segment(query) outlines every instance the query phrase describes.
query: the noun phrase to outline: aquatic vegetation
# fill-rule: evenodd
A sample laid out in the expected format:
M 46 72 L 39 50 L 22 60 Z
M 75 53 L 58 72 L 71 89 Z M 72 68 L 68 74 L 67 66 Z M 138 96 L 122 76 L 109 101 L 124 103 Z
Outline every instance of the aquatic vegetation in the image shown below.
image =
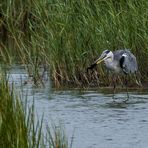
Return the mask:
M 34 102 L 30 108 L 27 105 L 27 98 L 26 101 L 22 101 L 15 93 L 13 86 L 8 85 L 8 81 L 5 79 L 1 79 L 0 84 L 0 144 L 1 148 L 12 147 L 18 148 L 23 147 L 25 148 L 30 147 L 28 148 L 35 147 L 37 148 L 42 147 L 47 147 L 47 145 L 52 148 L 66 148 L 68 147 L 68 143 L 64 130 L 61 129 L 63 128 L 56 128 L 52 129 L 48 127 L 44 129 L 44 135 L 43 132 L 43 117 L 40 122 L 38 119 L 36 119 L 34 108 Z M 52 130 L 53 132 L 50 131 Z
M 114 50 L 122 48 L 131 48 L 132 52 L 136 55 L 142 76 L 143 81 L 148 80 L 147 74 L 148 72 L 146 68 L 148 65 L 148 40 L 147 42 L 148 34 L 147 20 L 148 16 L 148 4 L 147 0 L 135 1 L 136 0 L 125 1 L 121 0 L 117 1 L 111 0 L 94 1 L 88 0 L 69 0 L 71 1 L 56 0 L 52 1 L 44 0 L 36 1 L 38 0 L 24 0 L 19 1 L 19 6 L 17 0 L 11 1 L 4 1 L 1 3 L 0 24 L 1 39 L 0 46 L 1 62 L 8 63 L 16 62 L 33 65 L 31 70 L 26 66 L 28 72 L 32 73 L 36 82 L 40 78 L 38 74 L 38 66 L 43 65 L 50 68 L 50 74 L 53 81 L 56 86 L 59 86 L 66 83 L 75 84 L 82 86 L 90 82 L 89 77 L 91 76 L 86 73 L 86 67 L 105 49 L 109 49 Z M 109 85 L 109 82 L 104 74 L 103 67 L 99 68 L 99 79 L 96 80 L 98 85 L 99 84 Z M 98 77 L 98 73 L 96 71 L 92 77 Z

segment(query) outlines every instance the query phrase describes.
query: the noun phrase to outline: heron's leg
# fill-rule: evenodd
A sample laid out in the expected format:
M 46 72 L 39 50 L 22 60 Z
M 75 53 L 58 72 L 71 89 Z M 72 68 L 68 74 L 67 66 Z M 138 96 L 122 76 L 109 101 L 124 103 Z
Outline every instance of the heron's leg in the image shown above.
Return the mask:
M 127 100 L 126 98 L 125 102 L 129 100 L 129 99 L 128 86 L 127 87 L 128 83 L 128 79 L 126 78 L 128 78 L 126 74 L 125 79 L 125 84 L 127 96 Z
M 115 97 L 116 89 L 116 76 L 114 74 L 113 79 L 113 101 L 115 101 Z

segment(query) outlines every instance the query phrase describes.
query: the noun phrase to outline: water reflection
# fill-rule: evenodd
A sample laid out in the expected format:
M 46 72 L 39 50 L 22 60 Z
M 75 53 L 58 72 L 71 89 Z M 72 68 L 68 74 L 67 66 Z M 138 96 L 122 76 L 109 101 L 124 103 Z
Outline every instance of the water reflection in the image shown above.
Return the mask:
M 35 108 L 38 116 L 41 117 L 44 112 L 44 124 L 51 123 L 51 122 L 58 123 L 60 122 L 65 128 L 70 141 L 74 134 L 73 148 L 108 148 L 129 148 L 133 147 L 136 148 L 143 147 L 147 147 L 148 143 L 147 139 L 148 135 L 148 106 L 148 93 L 138 93 L 134 91 L 130 92 L 130 100 L 126 103 L 121 100 L 125 100 L 126 93 L 120 93 L 116 94 L 116 97 L 119 98 L 115 104 L 112 100 L 112 94 L 107 94 L 102 91 L 92 90 L 88 91 L 72 90 L 57 90 L 51 89 L 50 81 L 45 82 L 45 87 L 36 88 L 30 83 L 22 86 L 21 83 L 27 79 L 29 79 L 24 69 L 17 67 L 10 70 L 10 82 L 14 81 L 16 86 L 17 91 L 22 90 L 24 97 L 27 92 L 29 103 L 32 103 L 33 97 L 35 101 Z

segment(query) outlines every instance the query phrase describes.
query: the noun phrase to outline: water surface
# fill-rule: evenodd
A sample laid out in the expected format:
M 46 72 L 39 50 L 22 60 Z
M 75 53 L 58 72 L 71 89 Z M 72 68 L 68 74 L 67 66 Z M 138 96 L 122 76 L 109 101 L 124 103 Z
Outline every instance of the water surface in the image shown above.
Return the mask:
M 28 76 L 25 71 L 24 67 L 20 66 L 15 66 L 10 68 L 9 80 L 11 84 L 13 81 L 17 91 L 23 90 L 23 96 L 28 95 L 28 101 L 31 105 L 34 97 L 35 107 L 38 117 L 41 118 L 44 112 L 44 123 L 45 125 L 52 122 L 56 124 L 61 124 L 64 128 L 70 144 L 70 142 L 73 136 L 73 148 L 132 148 L 147 148 L 148 146 L 148 92 L 138 92 L 134 91 L 130 92 L 130 99 L 126 104 L 122 101 L 127 98 L 124 92 L 116 94 L 117 101 L 115 104 L 112 100 L 112 93 L 104 93 L 107 91 L 91 90 L 84 90 L 72 89 L 56 90 L 52 88 L 49 80 L 45 81 L 45 87 L 34 87 L 32 82 L 29 80 Z M 27 80 L 28 84 L 24 84 Z

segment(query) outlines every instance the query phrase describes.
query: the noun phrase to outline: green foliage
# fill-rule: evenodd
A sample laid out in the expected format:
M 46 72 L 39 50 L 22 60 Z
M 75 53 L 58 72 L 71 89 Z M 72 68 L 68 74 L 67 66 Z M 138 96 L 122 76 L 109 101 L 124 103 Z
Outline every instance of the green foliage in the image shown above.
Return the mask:
M 13 92 L 9 89 L 8 82 L 2 82 L 1 80 L 0 87 L 0 146 L 3 147 L 19 147 L 23 146 L 24 147 L 28 147 L 28 140 L 27 136 L 28 132 L 27 127 L 25 121 L 25 117 L 24 112 L 22 108 L 22 106 L 17 97 L 16 100 L 15 100 Z
M 68 144 L 67 139 L 62 128 L 58 128 L 58 129 L 54 128 L 51 133 L 51 128 L 49 127 L 46 129 L 44 129 L 44 135 L 43 132 L 42 127 L 43 121 L 43 117 L 40 122 L 38 119 L 35 119 L 34 102 L 32 106 L 28 110 L 27 103 L 27 99 L 26 102 L 21 102 L 20 98 L 17 97 L 14 92 L 14 87 L 10 88 L 7 81 L 1 77 L 0 84 L 0 147 L 3 148 L 32 148 L 36 147 L 37 148 L 41 147 L 43 148 L 48 146 L 52 148 L 67 148 Z
M 60 0 L 30 0 L 20 1 L 18 6 L 18 0 L 11 1 L 3 1 L 0 7 L 1 9 L 0 27 L 1 33 L 1 42 L 0 47 L 2 48 L 1 53 L 3 63 L 4 62 L 12 62 L 18 60 L 26 64 L 32 64 L 35 70 L 40 63 L 45 63 L 50 65 L 51 74 L 52 78 L 57 86 L 64 82 L 73 82 L 80 85 L 83 82 L 88 82 L 88 76 L 86 73 L 86 68 L 101 52 L 103 50 L 107 48 L 113 50 L 121 48 L 131 48 L 134 53 L 137 57 L 140 69 L 143 76 L 143 80 L 146 80 L 148 71 L 144 68 L 148 66 L 148 13 L 148 0 L 142 0 L 138 1 L 134 0 L 121 0 L 117 1 L 113 0 L 79 0 L 81 1 L 73 0 L 66 1 Z M 101 78 L 103 78 L 103 72 L 101 67 L 100 70 Z

